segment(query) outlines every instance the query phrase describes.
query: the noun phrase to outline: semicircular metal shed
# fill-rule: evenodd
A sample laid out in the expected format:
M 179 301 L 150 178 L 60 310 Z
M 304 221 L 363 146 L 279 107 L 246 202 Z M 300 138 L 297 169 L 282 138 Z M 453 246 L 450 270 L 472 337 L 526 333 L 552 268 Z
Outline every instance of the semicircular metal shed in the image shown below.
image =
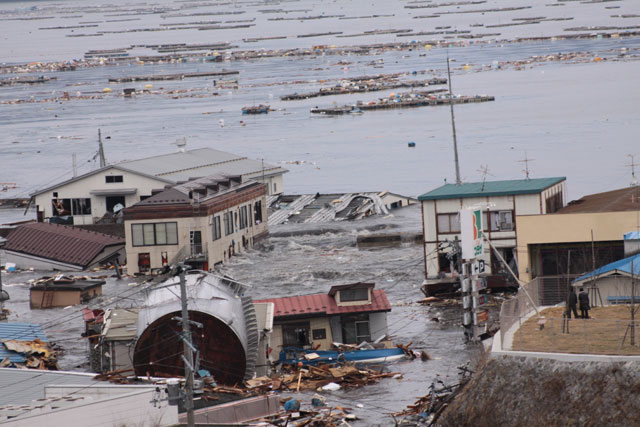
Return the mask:
M 202 328 L 192 326 L 192 340 L 199 353 L 199 369 L 206 369 L 211 373 L 217 382 L 225 384 L 237 384 L 254 376 L 259 335 L 258 334 L 255 312 L 251 298 L 244 295 L 245 287 L 203 272 L 186 275 L 189 316 L 191 321 L 202 324 Z M 180 376 L 184 375 L 184 365 L 181 357 L 183 353 L 182 328 L 180 321 L 175 317 L 181 317 L 181 307 L 179 278 L 175 277 L 164 282 L 149 291 L 143 308 L 139 314 L 137 328 L 139 337 L 135 347 L 133 360 L 136 374 L 143 376 L 147 375 L 165 377 Z

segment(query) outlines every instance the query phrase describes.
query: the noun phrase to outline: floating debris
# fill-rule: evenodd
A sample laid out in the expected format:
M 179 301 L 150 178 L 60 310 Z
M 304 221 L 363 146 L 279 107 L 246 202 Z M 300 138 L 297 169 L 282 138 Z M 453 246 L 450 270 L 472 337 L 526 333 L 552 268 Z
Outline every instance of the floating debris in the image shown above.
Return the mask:
M 197 78 L 213 76 L 230 75 L 239 74 L 239 71 L 225 70 L 220 71 L 203 72 L 185 73 L 178 74 L 158 75 L 151 75 L 110 78 L 108 80 L 109 82 L 122 83 L 126 82 L 149 81 L 182 80 L 186 78 Z
M 242 113 L 243 115 L 252 114 L 266 114 L 270 111 L 270 106 L 268 105 L 263 105 L 261 104 L 257 106 L 243 107 L 242 109 Z
M 419 92 L 417 93 L 391 94 L 389 98 L 381 98 L 376 101 L 371 101 L 367 103 L 359 101 L 354 105 L 362 111 L 387 109 L 406 108 L 426 106 L 447 105 L 451 102 L 455 104 L 472 103 L 494 101 L 495 97 L 486 95 L 466 96 L 454 95 L 450 101 L 448 93 L 436 96 L 432 94 L 434 92 Z M 335 115 L 340 115 L 349 114 L 354 106 L 345 105 L 343 106 L 324 108 L 315 108 L 310 111 L 314 114 Z

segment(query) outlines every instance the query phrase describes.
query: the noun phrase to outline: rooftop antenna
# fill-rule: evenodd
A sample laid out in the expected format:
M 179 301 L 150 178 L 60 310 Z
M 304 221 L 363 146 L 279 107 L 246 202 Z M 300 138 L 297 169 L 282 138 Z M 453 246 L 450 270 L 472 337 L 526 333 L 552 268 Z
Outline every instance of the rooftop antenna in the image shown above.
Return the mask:
M 518 161 L 525 164 L 525 169 L 523 169 L 523 172 L 525 172 L 525 179 L 528 180 L 530 179 L 530 171 L 528 166 L 529 162 L 536 160 L 534 159 L 530 159 L 528 158 L 526 150 L 525 151 L 525 158 L 522 160 L 520 160 Z
M 185 147 L 187 144 L 186 138 L 184 137 L 176 140 L 176 142 L 174 143 L 178 148 L 178 152 L 183 153 L 185 152 Z
M 630 184 L 630 186 L 637 186 L 639 185 L 637 177 L 635 175 L 635 168 L 636 164 L 634 162 L 634 155 L 630 154 L 627 155 L 631 158 L 631 164 L 626 166 L 631 167 L 632 175 L 632 180 Z
M 100 160 L 100 168 L 102 168 L 106 166 L 106 160 L 104 152 L 104 149 L 101 136 L 101 131 L 102 130 L 98 129 L 98 133 L 99 143 L 98 153 Z
M 447 53 L 447 68 L 448 78 L 449 96 L 449 100 L 451 116 L 451 120 L 453 136 L 454 156 L 455 161 L 456 181 L 456 185 L 461 185 L 461 180 L 460 176 L 459 163 L 456 134 L 454 113 L 453 102 L 453 94 L 452 90 L 450 68 L 448 50 Z
M 488 175 L 494 176 L 493 175 L 489 173 L 488 165 L 481 165 L 480 169 L 476 170 L 479 172 L 483 174 L 483 179 L 481 192 L 483 192 L 485 187 L 486 177 Z

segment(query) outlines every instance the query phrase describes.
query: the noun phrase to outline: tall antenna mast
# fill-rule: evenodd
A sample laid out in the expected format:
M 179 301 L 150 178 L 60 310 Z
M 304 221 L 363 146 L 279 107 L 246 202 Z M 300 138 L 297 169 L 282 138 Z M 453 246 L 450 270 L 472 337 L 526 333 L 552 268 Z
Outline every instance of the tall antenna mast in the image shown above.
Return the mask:
M 447 53 L 447 68 L 448 78 L 449 96 L 449 100 L 451 116 L 451 120 L 453 135 L 454 155 L 455 163 L 456 181 L 456 185 L 461 185 L 461 180 L 460 176 L 459 163 L 456 134 L 454 113 L 453 102 L 453 94 L 452 90 L 450 68 L 448 51 Z
M 100 163 L 100 168 L 105 167 L 106 165 L 106 160 L 104 152 L 104 149 L 101 136 L 101 131 L 102 130 L 98 129 L 99 144 L 98 155 L 99 153 Z
M 638 180 L 636 176 L 635 175 L 635 168 L 636 164 L 634 162 L 634 155 L 630 154 L 627 156 L 631 158 L 631 164 L 626 166 L 631 167 L 632 175 L 632 180 L 630 185 L 633 186 L 637 186 L 638 184 Z
M 525 158 L 522 160 L 520 160 L 518 161 L 525 164 L 525 169 L 523 169 L 523 172 L 525 172 L 526 181 L 530 179 L 530 171 L 528 166 L 529 162 L 530 162 L 536 159 L 530 159 L 528 158 L 526 150 L 525 151 Z

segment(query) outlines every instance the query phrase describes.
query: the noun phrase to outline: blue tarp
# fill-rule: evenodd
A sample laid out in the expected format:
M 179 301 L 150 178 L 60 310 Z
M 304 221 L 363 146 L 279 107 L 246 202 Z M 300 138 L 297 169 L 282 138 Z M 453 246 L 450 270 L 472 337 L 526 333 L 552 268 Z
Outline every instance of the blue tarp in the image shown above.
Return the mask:
M 640 231 L 636 231 L 632 232 L 629 232 L 624 234 L 624 240 L 640 240 Z
M 630 275 L 639 276 L 640 274 L 640 254 L 638 254 L 633 256 L 619 260 L 601 267 L 574 280 L 573 283 L 580 282 L 594 277 L 599 276 L 616 271 L 622 273 L 626 273 Z
M 6 340 L 33 341 L 38 338 L 43 342 L 48 342 L 47 338 L 44 332 L 38 324 L 20 323 L 6 323 L 0 322 L 0 341 Z M 0 343 L 0 362 L 8 357 L 12 363 L 23 363 L 27 360 L 23 354 L 8 350 L 4 344 Z

